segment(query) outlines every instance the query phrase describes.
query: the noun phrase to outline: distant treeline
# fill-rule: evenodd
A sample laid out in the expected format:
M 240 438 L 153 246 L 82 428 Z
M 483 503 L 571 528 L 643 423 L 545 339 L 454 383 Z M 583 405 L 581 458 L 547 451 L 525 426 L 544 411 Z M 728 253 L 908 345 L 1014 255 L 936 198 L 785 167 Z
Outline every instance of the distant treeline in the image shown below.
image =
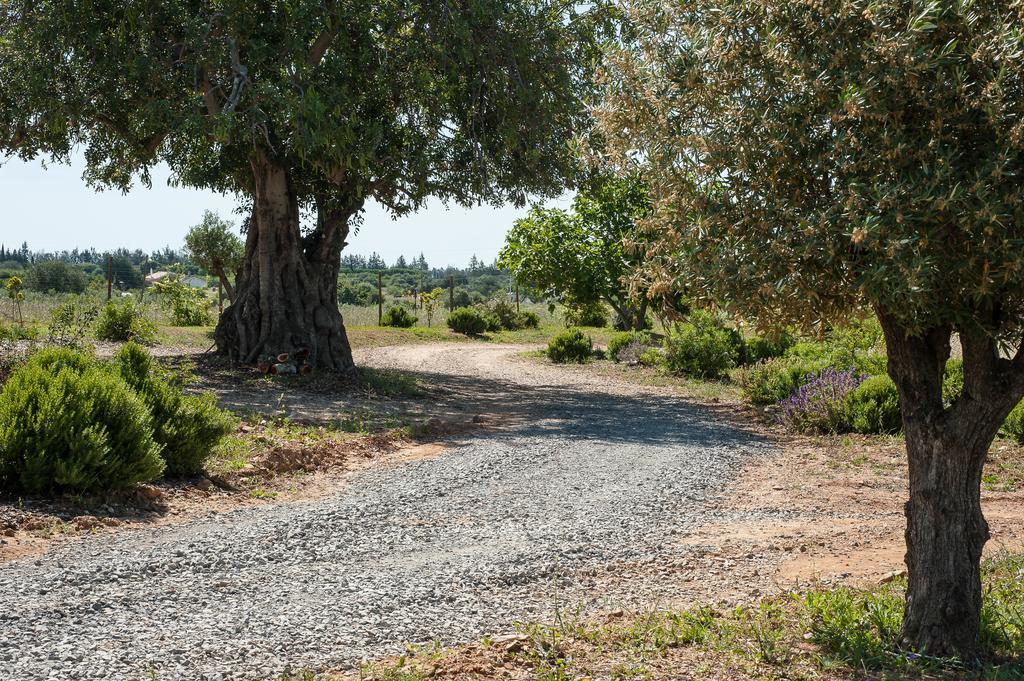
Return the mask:
M 18 248 L 8 249 L 6 245 L 0 243 L 0 280 L 16 275 L 23 279 L 30 290 L 78 293 L 85 291 L 91 283 L 98 285 L 107 279 L 108 266 L 115 286 L 122 290 L 142 288 L 146 274 L 175 267 L 189 274 L 199 273 L 199 269 L 183 251 L 168 247 L 148 253 L 140 249 L 132 250 L 123 248 L 102 252 L 92 249 L 54 251 L 31 251 L 26 242 Z
M 414 295 L 438 288 L 447 289 L 454 283 L 454 301 L 456 306 L 471 305 L 506 293 L 511 286 L 509 274 L 499 269 L 494 263 L 488 264 L 474 256 L 470 260 L 469 266 L 464 268 L 449 266 L 442 268 L 429 266 L 423 254 L 408 260 L 401 256 L 389 267 L 378 254 L 374 253 L 367 257 L 357 254 L 347 255 L 342 258 L 342 269 L 338 284 L 338 295 L 340 304 L 357 305 L 375 304 L 378 299 L 378 273 L 380 277 L 385 301 L 406 300 L 412 303 Z M 444 299 L 446 303 L 450 300 L 447 294 Z
M 19 247 L 9 247 L 0 243 L 0 280 L 15 275 L 22 278 L 29 290 L 81 293 L 91 285 L 100 286 L 106 280 L 109 256 L 115 287 L 122 290 L 137 289 L 143 287 L 145 275 L 151 272 L 179 268 L 187 274 L 206 274 L 188 256 L 186 251 L 168 247 L 152 252 L 122 248 L 103 252 L 92 249 L 53 251 L 32 251 L 26 242 Z M 510 285 L 509 274 L 473 255 L 467 267 L 431 267 L 423 254 L 407 259 L 401 256 L 389 266 L 377 252 L 367 256 L 360 254 L 342 255 L 338 285 L 339 303 L 353 305 L 375 304 L 377 300 L 377 276 L 381 274 L 385 300 L 391 301 L 405 299 L 411 302 L 415 293 L 449 287 L 449 282 L 455 283 L 455 305 L 469 305 L 508 292 Z

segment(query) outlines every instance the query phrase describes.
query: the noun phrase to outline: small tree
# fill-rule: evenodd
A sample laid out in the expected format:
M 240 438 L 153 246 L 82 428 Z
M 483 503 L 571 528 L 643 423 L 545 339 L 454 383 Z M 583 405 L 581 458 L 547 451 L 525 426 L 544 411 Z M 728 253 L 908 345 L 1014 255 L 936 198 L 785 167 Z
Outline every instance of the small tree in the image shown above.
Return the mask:
M 244 252 L 244 245 L 240 238 L 234 233 L 232 224 L 211 211 L 205 211 L 202 222 L 190 229 L 185 238 L 185 242 L 189 257 L 205 270 L 217 276 L 229 299 L 234 301 L 235 297 L 233 282 L 237 282 L 243 262 Z
M 12 302 L 12 316 L 16 318 L 19 324 L 23 325 L 23 320 L 21 304 L 25 299 L 25 295 L 23 291 L 23 280 L 17 276 L 10 276 L 5 283 L 5 289 L 9 298 Z
M 441 288 L 434 288 L 430 293 L 425 292 L 420 294 L 420 303 L 427 316 L 428 326 L 429 328 L 432 324 L 433 317 L 438 307 L 441 303 L 445 290 Z
M 801 324 L 808 327 L 872 309 L 881 321 L 888 349 L 888 372 L 898 387 L 909 462 L 909 500 L 906 505 L 908 585 L 901 638 L 904 646 L 929 655 L 972 658 L 980 654 L 980 555 L 990 534 L 980 506 L 980 483 L 987 452 L 1001 424 L 1024 393 L 1024 155 L 1024 43 L 1019 5 L 999 2 L 924 3 L 889 0 L 820 0 L 801 4 L 776 0 L 699 0 L 667 6 L 654 0 L 631 0 L 636 42 L 617 55 L 607 75 L 608 97 L 598 113 L 601 126 L 625 167 L 643 161 L 656 210 L 649 224 L 651 283 L 678 288 L 684 281 L 698 300 L 720 302 L 767 325 Z M 941 386 L 954 331 L 963 346 L 964 389 L 960 397 L 944 408 Z
M 571 211 L 534 206 L 527 217 L 516 221 L 506 238 L 506 244 L 499 256 L 499 266 L 512 272 L 516 280 L 566 304 L 583 305 L 606 302 L 615 310 L 624 327 L 639 330 L 645 328 L 648 302 L 645 292 L 630 294 L 627 278 L 642 262 L 642 256 L 630 246 L 638 234 L 638 221 L 649 213 L 650 206 L 645 187 L 637 178 L 619 179 L 604 175 L 576 195 Z

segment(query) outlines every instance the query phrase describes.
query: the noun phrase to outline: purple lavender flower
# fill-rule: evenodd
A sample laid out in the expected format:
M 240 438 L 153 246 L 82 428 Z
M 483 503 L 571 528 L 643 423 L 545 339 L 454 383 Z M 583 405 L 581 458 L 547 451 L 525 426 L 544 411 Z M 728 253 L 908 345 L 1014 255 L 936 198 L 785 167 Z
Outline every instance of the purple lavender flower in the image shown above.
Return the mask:
M 850 425 L 846 422 L 845 405 L 847 398 L 867 377 L 853 369 L 839 370 L 829 367 L 815 374 L 807 374 L 805 384 L 779 403 L 780 411 L 778 418 L 780 423 L 795 431 L 802 432 L 817 432 L 834 433 L 847 429 Z

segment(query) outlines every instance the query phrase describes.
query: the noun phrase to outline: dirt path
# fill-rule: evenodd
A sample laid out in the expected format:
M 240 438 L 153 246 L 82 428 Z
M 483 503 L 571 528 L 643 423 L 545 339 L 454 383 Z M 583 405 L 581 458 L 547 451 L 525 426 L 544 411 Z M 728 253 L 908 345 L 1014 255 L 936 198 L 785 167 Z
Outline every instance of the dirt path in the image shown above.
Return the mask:
M 435 389 L 427 399 L 391 399 L 380 407 L 424 418 L 491 419 L 490 427 L 449 438 L 446 449 L 399 465 L 358 472 L 341 492 L 315 501 L 249 508 L 182 524 L 88 537 L 58 547 L 41 558 L 0 565 L 0 664 L 17 679 L 71 678 L 262 679 L 288 668 L 347 668 L 365 658 L 400 652 L 406 642 L 467 642 L 486 634 L 508 632 L 516 619 L 546 618 L 558 608 L 603 610 L 644 606 L 678 597 L 679 580 L 668 579 L 664 570 L 692 564 L 691 577 L 710 583 L 715 577 L 697 566 L 703 553 L 682 539 L 724 518 L 714 503 L 743 464 L 773 452 L 762 437 L 723 422 L 720 415 L 679 398 L 670 390 L 636 386 L 596 375 L 585 368 L 559 368 L 518 357 L 523 347 L 461 344 L 377 349 L 359 357 L 364 364 L 418 371 Z M 272 388 L 240 390 L 229 396 L 250 408 L 270 399 L 272 408 L 307 418 L 334 419 L 354 402 L 350 397 L 324 394 L 276 395 Z M 750 517 L 773 523 L 786 513 L 751 511 Z

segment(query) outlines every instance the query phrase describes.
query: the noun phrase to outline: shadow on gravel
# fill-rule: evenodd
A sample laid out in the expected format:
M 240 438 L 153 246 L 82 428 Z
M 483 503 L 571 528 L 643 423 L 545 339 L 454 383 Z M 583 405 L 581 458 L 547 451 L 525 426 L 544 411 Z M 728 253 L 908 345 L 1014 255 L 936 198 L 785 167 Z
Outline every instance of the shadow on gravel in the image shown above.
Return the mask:
M 436 420 L 448 424 L 471 423 L 474 416 L 484 415 L 494 437 L 503 430 L 516 436 L 565 437 L 627 443 L 738 446 L 767 441 L 761 436 L 735 418 L 735 407 L 694 404 L 681 398 L 647 393 L 619 394 L 570 385 L 528 385 L 508 380 L 426 371 L 387 370 L 392 382 L 421 386 L 423 390 L 381 394 L 357 384 L 320 379 L 305 382 L 300 378 L 282 381 L 262 377 L 249 370 L 230 369 L 215 359 L 200 363 L 201 388 L 215 392 L 224 407 L 240 412 L 256 412 L 308 421 L 330 422 L 351 411 L 396 418 L 403 422 L 421 425 Z

